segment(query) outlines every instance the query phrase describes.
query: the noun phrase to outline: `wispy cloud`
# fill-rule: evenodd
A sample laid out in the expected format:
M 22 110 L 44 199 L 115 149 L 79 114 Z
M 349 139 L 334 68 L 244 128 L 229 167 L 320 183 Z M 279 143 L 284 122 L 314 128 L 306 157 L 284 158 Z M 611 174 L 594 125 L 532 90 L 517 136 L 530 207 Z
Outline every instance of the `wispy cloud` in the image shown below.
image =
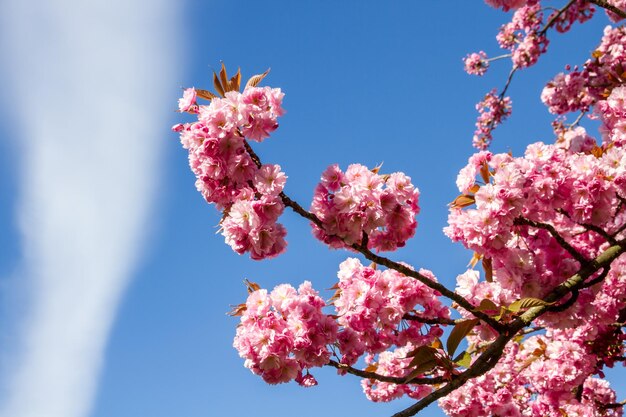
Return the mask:
M 3 93 L 17 118 L 14 122 L 20 160 L 18 212 L 24 260 L 19 279 L 26 294 L 23 319 L 19 321 L 17 347 L 0 347 L 13 364 L 1 377 L 5 390 L 0 407 L 0 417 L 80 417 L 88 414 L 93 398 L 106 340 L 118 302 L 141 251 L 159 173 L 158 165 L 164 124 L 174 107 L 165 105 L 167 85 L 171 85 L 175 62 L 172 56 L 176 34 L 171 32 L 176 11 L 169 8 L 179 2 L 116 0 L 74 1 L 68 0 L 4 1 L 0 7 L 0 28 L 5 84 Z

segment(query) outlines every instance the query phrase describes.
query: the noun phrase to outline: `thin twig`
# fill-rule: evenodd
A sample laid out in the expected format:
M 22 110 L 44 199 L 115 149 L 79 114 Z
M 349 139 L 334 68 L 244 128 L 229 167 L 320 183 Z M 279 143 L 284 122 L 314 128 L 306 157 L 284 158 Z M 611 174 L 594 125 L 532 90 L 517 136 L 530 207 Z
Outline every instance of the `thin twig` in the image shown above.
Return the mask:
M 626 405 L 626 400 L 623 400 L 623 401 L 616 403 L 604 404 L 600 405 L 600 408 L 603 409 L 611 409 L 618 408 L 622 407 Z
M 576 222 L 577 221 L 573 220 L 567 211 L 559 208 L 556 211 L 561 214 L 568 218 L 569 220 L 573 221 L 580 226 L 584 227 L 588 231 L 592 231 L 598 234 L 604 238 L 608 242 L 612 245 L 617 243 L 616 239 L 608 233 L 603 229 L 593 224 Z
M 454 319 L 436 318 L 427 318 L 418 316 L 418 315 L 407 313 L 402 318 L 409 321 L 415 321 L 426 324 L 437 325 L 439 324 L 444 325 L 455 325 L 467 319 L 460 319 L 452 320 Z
M 357 369 L 345 364 L 342 364 L 331 359 L 326 366 L 332 366 L 339 370 L 362 378 L 397 384 L 407 384 L 406 377 L 395 377 L 382 375 L 372 372 Z M 419 385 L 434 385 L 443 383 L 448 380 L 440 376 L 439 377 L 419 378 L 413 378 L 408 384 Z
M 562 312 L 566 310 L 574 304 L 578 298 L 579 294 L 579 290 L 574 290 L 571 294 L 570 299 L 559 305 L 554 305 L 549 308 L 550 313 L 551 312 Z
M 610 269 L 606 268 L 595 278 L 589 281 L 584 283 L 581 287 L 582 288 L 587 288 L 592 286 L 604 280 L 608 274 L 609 270 Z
M 574 4 L 577 0 L 570 0 L 568 3 L 555 14 L 554 14 L 542 29 L 540 32 L 538 32 L 539 37 L 544 36 L 547 31 L 566 10 Z
M 523 217 L 519 217 L 514 220 L 514 224 L 519 225 L 527 225 L 533 227 L 542 229 L 547 230 L 558 243 L 575 259 L 582 265 L 587 263 L 589 259 L 587 259 L 567 242 L 556 230 L 552 225 L 545 223 L 537 222 Z
M 572 129 L 571 128 L 578 125 L 582 119 L 587 113 L 587 111 L 581 111 L 581 112 L 577 117 L 572 123 L 568 125 L 568 128 Z

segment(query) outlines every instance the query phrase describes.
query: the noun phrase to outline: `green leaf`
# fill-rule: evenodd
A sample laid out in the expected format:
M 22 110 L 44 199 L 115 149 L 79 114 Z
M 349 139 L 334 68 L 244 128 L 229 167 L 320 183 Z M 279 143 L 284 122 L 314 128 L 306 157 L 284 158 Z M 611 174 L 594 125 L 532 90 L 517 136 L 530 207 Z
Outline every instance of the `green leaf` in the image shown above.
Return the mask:
M 471 364 L 471 355 L 466 351 L 464 351 L 455 358 L 454 361 L 457 365 L 467 368 L 469 368 Z
M 455 351 L 460 343 L 474 327 L 478 323 L 478 319 L 470 319 L 459 322 L 455 325 L 448 338 L 446 342 L 446 348 L 449 355 L 453 356 Z
M 536 298 L 528 297 L 530 298 L 523 298 L 514 302 L 510 305 L 509 305 L 507 309 L 514 313 L 520 312 L 518 311 L 534 307 L 545 306 L 551 305 L 554 303 L 547 302 L 543 300 Z

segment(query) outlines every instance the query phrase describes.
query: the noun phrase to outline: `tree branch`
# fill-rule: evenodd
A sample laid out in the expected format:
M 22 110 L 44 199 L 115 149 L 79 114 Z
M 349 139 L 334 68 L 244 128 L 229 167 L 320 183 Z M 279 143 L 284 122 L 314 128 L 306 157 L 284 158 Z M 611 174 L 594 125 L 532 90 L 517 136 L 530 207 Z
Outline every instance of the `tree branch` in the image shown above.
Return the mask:
M 396 377 L 380 375 L 374 372 L 365 371 L 357 369 L 345 364 L 342 364 L 331 359 L 326 366 L 331 366 L 341 371 L 344 371 L 350 374 L 366 379 L 371 379 L 383 382 L 398 384 L 407 384 L 406 377 Z M 433 377 L 429 378 L 413 378 L 408 384 L 421 385 L 433 385 L 446 382 L 447 380 L 442 377 Z
M 445 325 L 454 325 L 460 322 L 465 321 L 465 319 L 460 319 L 452 320 L 454 319 L 434 318 L 429 318 L 421 317 L 415 314 L 407 313 L 402 318 L 409 321 L 415 321 L 426 324 L 436 325 L 440 324 Z
M 626 12 L 614 6 L 607 1 L 605 0 L 588 0 L 589 2 L 594 4 L 600 7 L 610 11 L 614 13 L 622 18 L 626 18 Z
M 405 275 L 416 279 L 425 285 L 455 302 L 473 315 L 486 323 L 499 332 L 506 331 L 506 327 L 483 312 L 476 310 L 471 303 L 461 296 L 450 290 L 443 285 L 408 267 L 399 263 L 373 253 L 363 243 L 350 245 L 350 247 L 363 255 L 369 260 L 386 267 L 397 271 Z M 280 195 L 282 201 L 285 206 L 289 207 L 298 214 L 314 223 L 318 227 L 323 230 L 324 226 L 323 222 L 314 214 L 306 210 L 295 201 L 290 198 L 282 191 Z M 246 150 L 250 155 L 252 159 L 258 167 L 262 166 L 261 160 L 245 139 L 244 144 Z
M 495 320 L 486 314 L 480 311 L 463 297 L 450 290 L 443 285 L 404 265 L 373 253 L 367 248 L 361 245 L 353 244 L 351 247 L 365 256 L 369 260 L 386 267 L 397 271 L 407 276 L 413 277 L 428 287 L 437 291 L 444 296 L 450 299 L 479 319 L 483 321 L 499 332 L 504 332 L 507 330 L 506 326 Z
M 538 34 L 540 36 L 544 36 L 547 31 L 558 19 L 566 10 L 574 4 L 577 0 L 570 0 L 564 7 L 559 10 L 553 15 L 542 29 Z
M 626 400 L 623 400 L 623 401 L 616 403 L 604 404 L 600 405 L 600 408 L 603 409 L 611 409 L 618 408 L 622 407 L 626 405 Z
M 617 240 L 603 229 L 595 225 L 587 223 L 581 223 L 574 221 L 566 210 L 560 209 L 555 210 L 580 226 L 584 227 L 588 231 L 592 231 L 600 235 L 612 245 L 616 244 Z
M 582 265 L 586 264 L 588 260 L 567 242 L 556 230 L 552 225 L 545 223 L 538 222 L 521 217 L 519 217 L 514 220 L 514 225 L 527 225 L 533 227 L 542 229 L 547 230 L 560 245 L 575 259 Z
M 509 326 L 510 332 L 501 334 L 496 339 L 476 360 L 466 371 L 460 374 L 443 387 L 434 391 L 413 405 L 404 410 L 393 415 L 392 417 L 411 417 L 435 401 L 447 395 L 460 387 L 469 380 L 484 374 L 495 366 L 502 355 L 506 345 L 519 331 L 528 326 L 537 318 L 549 310 L 549 305 L 530 308 L 520 316 Z M 564 282 L 552 290 L 544 300 L 549 303 L 556 302 L 569 293 L 579 289 L 583 285 L 585 280 L 600 269 L 608 269 L 613 261 L 626 251 L 626 238 L 609 248 L 582 267 L 579 271 Z

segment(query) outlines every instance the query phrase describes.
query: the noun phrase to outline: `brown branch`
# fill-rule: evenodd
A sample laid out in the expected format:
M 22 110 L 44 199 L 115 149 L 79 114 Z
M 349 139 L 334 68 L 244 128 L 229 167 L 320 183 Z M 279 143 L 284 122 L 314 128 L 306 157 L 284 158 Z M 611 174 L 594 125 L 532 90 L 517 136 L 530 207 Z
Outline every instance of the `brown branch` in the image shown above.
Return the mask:
M 589 231 L 592 231 L 598 234 L 603 237 L 606 241 L 612 245 L 614 245 L 617 243 L 616 239 L 604 230 L 601 228 L 595 225 L 586 223 L 579 223 L 579 225 L 580 225 Z
M 434 391 L 413 405 L 392 417 L 410 417 L 440 398 L 445 396 L 458 388 L 469 380 L 484 374 L 496 365 L 503 354 L 505 345 L 523 329 L 531 324 L 536 318 L 549 311 L 550 305 L 532 307 L 508 325 L 504 325 L 482 312 L 476 310 L 467 300 L 438 283 L 406 266 L 373 253 L 366 247 L 354 244 L 351 247 L 373 262 L 417 279 L 424 284 L 456 302 L 475 316 L 499 331 L 499 335 L 466 371 L 456 376 L 444 386 Z M 557 302 L 566 295 L 582 288 L 586 279 L 601 269 L 608 270 L 613 260 L 626 251 L 626 239 L 617 242 L 592 260 L 586 260 L 559 235 L 551 225 L 531 221 L 523 218 L 519 218 L 520 223 L 548 230 L 557 241 L 575 258 L 580 258 L 581 268 L 577 273 L 551 291 L 544 301 L 551 303 Z M 394 378 L 382 382 L 404 383 L 404 379 L 384 376 L 347 367 L 332 360 L 327 364 L 355 375 L 371 379 L 384 378 Z M 281 193 L 281 198 L 286 206 L 290 207 L 297 213 L 321 227 L 323 223 L 313 214 L 302 208 L 298 203 Z M 434 382 L 438 376 L 433 378 L 415 379 L 410 383 L 431 383 L 436 384 L 446 381 Z M 259 167 L 261 161 L 246 142 L 246 149 Z
M 533 227 L 542 229 L 547 230 L 558 243 L 575 259 L 582 265 L 586 264 L 588 260 L 567 242 L 556 230 L 552 225 L 545 223 L 538 222 L 521 217 L 519 217 L 514 220 L 514 225 L 527 225 Z
M 407 384 L 406 377 L 398 377 L 386 376 L 371 372 L 357 369 L 345 364 L 342 364 L 331 359 L 326 365 L 334 367 L 337 369 L 362 378 L 397 384 Z M 419 378 L 413 378 L 408 384 L 421 385 L 434 385 L 443 383 L 447 381 L 444 377 Z
M 572 219 L 568 212 L 560 208 L 555 210 L 566 217 L 570 220 L 583 227 L 588 231 L 592 231 L 598 234 L 602 237 L 608 242 L 612 245 L 615 245 L 617 242 L 615 238 L 603 229 L 593 224 L 576 222 L 576 221 Z
M 587 113 L 587 111 L 581 111 L 581 112 L 577 117 L 572 123 L 568 125 L 568 128 L 572 129 L 571 128 L 578 125 L 582 119 Z
M 564 7 L 559 10 L 550 18 L 546 24 L 537 34 L 540 37 L 544 35 L 550 27 L 551 28 L 562 14 L 578 0 L 570 0 Z M 498 99 L 498 103 L 502 103 L 504 99 L 506 93 L 511 83 L 512 79 L 514 75 L 520 68 L 516 66 L 513 66 L 509 74 L 506 82 L 504 87 L 499 95 Z M 494 125 L 494 121 L 492 120 L 487 128 L 490 132 L 495 129 Z
M 520 316 L 509 326 L 510 332 L 501 334 L 496 339 L 476 360 L 466 371 L 460 374 L 443 387 L 434 391 L 413 405 L 404 410 L 393 415 L 392 417 L 411 417 L 432 403 L 457 389 L 469 380 L 484 374 L 494 367 L 502 355 L 506 344 L 521 330 L 528 326 L 537 318 L 549 310 L 549 304 L 530 308 Z M 626 251 L 626 239 L 610 247 L 594 259 L 583 265 L 579 271 L 564 282 L 552 290 L 544 300 L 549 303 L 556 302 L 569 293 L 579 289 L 586 279 L 601 269 L 608 269 L 613 261 Z
M 542 29 L 538 34 L 540 36 L 544 36 L 547 31 L 558 19 L 566 10 L 574 4 L 577 0 L 570 0 L 564 7 L 557 11 L 557 13 L 553 15 Z
M 414 270 L 409 267 L 376 254 L 372 252 L 367 248 L 361 245 L 353 244 L 351 247 L 365 256 L 369 260 L 378 264 L 397 271 L 407 276 L 412 277 L 423 283 L 423 284 L 436 291 L 455 302 L 460 306 L 468 311 L 473 315 L 486 323 L 499 332 L 506 332 L 506 326 L 482 312 L 477 310 L 470 302 L 458 294 L 450 290 L 440 283 L 436 282 Z
M 602 410 L 618 408 L 625 406 L 626 404 L 626 400 L 624 400 L 622 401 L 617 403 L 603 404 L 599 406 Z
M 592 286 L 604 280 L 608 274 L 609 270 L 610 269 L 606 268 L 597 277 L 589 281 L 584 283 L 581 287 L 582 288 L 587 288 Z
M 600 7 L 610 11 L 614 13 L 622 18 L 626 18 L 626 12 L 614 6 L 607 1 L 605 0 L 588 0 L 589 2 L 594 4 Z
M 415 321 L 426 324 L 437 325 L 441 324 L 442 325 L 454 325 L 467 319 L 460 319 L 452 320 L 454 319 L 436 318 L 430 318 L 422 317 L 413 314 L 407 313 L 402 318 L 409 321 Z
M 579 290 L 573 290 L 569 299 L 563 303 L 559 305 L 554 305 L 550 306 L 549 311 L 552 312 L 562 312 L 566 310 L 574 304 L 578 298 L 579 294 Z

